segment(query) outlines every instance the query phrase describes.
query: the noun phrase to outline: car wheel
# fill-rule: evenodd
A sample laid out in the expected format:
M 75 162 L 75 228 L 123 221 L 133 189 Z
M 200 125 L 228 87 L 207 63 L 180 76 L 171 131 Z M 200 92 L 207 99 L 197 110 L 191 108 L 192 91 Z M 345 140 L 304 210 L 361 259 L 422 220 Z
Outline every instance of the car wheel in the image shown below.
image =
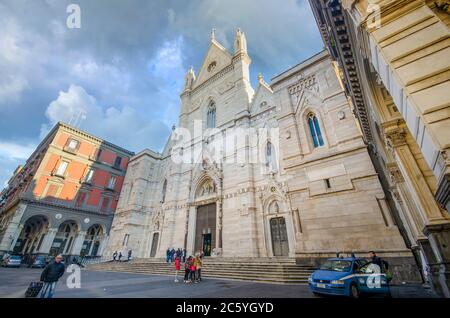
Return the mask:
M 351 284 L 350 289 L 350 296 L 353 298 L 358 298 L 360 297 L 360 293 L 358 288 L 356 284 Z

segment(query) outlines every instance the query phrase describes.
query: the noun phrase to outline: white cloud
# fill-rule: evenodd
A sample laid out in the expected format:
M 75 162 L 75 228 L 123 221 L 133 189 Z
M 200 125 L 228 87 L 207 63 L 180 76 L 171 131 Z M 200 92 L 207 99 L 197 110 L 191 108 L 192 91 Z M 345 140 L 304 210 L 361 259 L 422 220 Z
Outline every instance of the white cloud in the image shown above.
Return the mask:
M 32 153 L 35 150 L 36 146 L 35 144 L 22 144 L 4 141 L 0 140 L 0 157 L 11 160 L 26 160 Z
M 183 37 L 179 37 L 171 41 L 167 41 L 157 50 L 156 54 L 152 57 L 148 63 L 149 72 L 158 87 L 158 98 L 155 100 L 164 101 L 163 110 L 161 118 L 166 124 L 168 126 L 175 124 L 173 121 L 178 115 L 179 95 L 183 86 L 185 70 L 183 64 L 184 57 L 183 52 L 183 46 L 184 42 Z
M 146 147 L 152 147 L 159 150 L 162 146 L 161 140 L 164 140 L 164 135 L 168 136 L 169 128 L 165 124 L 158 120 L 147 120 L 133 108 L 125 106 L 120 109 L 113 107 L 103 109 L 94 96 L 89 95 L 83 87 L 75 85 L 71 85 L 67 92 L 61 91 L 58 98 L 50 103 L 46 111 L 46 115 L 50 124 L 44 124 L 41 129 L 41 138 L 59 121 L 66 122 L 106 140 L 131 150 L 138 151 Z
M 183 37 L 178 37 L 177 39 L 170 41 L 166 41 L 157 51 L 155 55 L 149 62 L 149 70 L 152 75 L 163 79 L 170 80 L 168 79 L 180 81 L 179 77 L 183 82 L 183 53 L 182 55 Z
M 2 32 L 0 32 L 0 68 L 2 71 L 2 76 L 0 76 L 0 101 L 16 101 L 19 99 L 22 92 L 27 86 L 28 82 L 22 71 L 27 62 L 27 58 L 29 57 L 29 52 L 23 48 L 19 46 L 18 42 L 20 42 L 21 38 L 18 26 L 13 19 L 6 19 L 2 24 Z

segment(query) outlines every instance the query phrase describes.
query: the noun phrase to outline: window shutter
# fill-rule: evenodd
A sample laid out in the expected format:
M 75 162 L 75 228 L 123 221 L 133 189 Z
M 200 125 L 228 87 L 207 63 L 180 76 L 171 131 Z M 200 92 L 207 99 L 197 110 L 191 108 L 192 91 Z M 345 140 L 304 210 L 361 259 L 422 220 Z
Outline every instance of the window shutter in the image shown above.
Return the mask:
M 75 205 L 77 208 L 81 208 L 82 207 L 86 197 L 86 192 L 80 192 L 78 195 Z
M 101 212 L 108 212 L 109 202 L 110 204 L 110 198 L 108 197 L 104 197 L 102 203 L 101 208 Z
M 54 202 L 57 197 L 57 192 L 59 187 L 58 186 L 54 184 L 50 184 L 47 190 L 46 197 L 45 195 L 45 200 L 47 201 Z

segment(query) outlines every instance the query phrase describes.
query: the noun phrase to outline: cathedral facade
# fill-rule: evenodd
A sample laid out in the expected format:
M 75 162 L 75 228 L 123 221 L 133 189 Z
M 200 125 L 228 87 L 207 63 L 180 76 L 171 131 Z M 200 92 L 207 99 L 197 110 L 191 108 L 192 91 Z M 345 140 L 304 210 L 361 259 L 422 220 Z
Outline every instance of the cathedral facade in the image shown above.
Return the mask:
M 323 51 L 278 75 L 269 84 L 259 75 L 256 89 L 252 88 L 249 72 L 251 62 L 244 33 L 237 29 L 235 37 L 234 52 L 230 52 L 218 42 L 212 33 L 210 46 L 198 74 L 192 68 L 187 72 L 182 93 L 178 128 L 174 128 L 163 152 L 159 153 L 146 149 L 137 154 L 130 160 L 111 229 L 106 253 L 132 250 L 134 256 L 139 258 L 164 257 L 168 248 L 186 248 L 188 254 L 203 253 L 207 256 L 228 257 L 288 257 L 309 260 L 332 256 L 340 251 L 364 255 L 372 249 L 382 256 L 411 260 L 412 256 L 393 219 L 377 174 L 368 153 L 359 125 L 352 112 L 351 100 L 347 98 L 329 53 Z

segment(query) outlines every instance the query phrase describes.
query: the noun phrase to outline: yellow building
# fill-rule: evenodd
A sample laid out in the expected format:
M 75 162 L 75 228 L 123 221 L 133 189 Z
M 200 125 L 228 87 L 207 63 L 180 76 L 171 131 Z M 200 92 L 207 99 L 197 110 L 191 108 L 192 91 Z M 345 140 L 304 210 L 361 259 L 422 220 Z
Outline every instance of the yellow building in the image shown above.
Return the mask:
M 352 102 L 381 181 L 405 240 L 415 254 L 418 263 L 421 267 L 424 281 L 432 284 L 439 294 L 449 297 L 450 259 L 450 151 L 450 20 L 449 9 L 450 1 L 421 0 L 309 0 L 324 41 L 335 61 L 336 69 Z

